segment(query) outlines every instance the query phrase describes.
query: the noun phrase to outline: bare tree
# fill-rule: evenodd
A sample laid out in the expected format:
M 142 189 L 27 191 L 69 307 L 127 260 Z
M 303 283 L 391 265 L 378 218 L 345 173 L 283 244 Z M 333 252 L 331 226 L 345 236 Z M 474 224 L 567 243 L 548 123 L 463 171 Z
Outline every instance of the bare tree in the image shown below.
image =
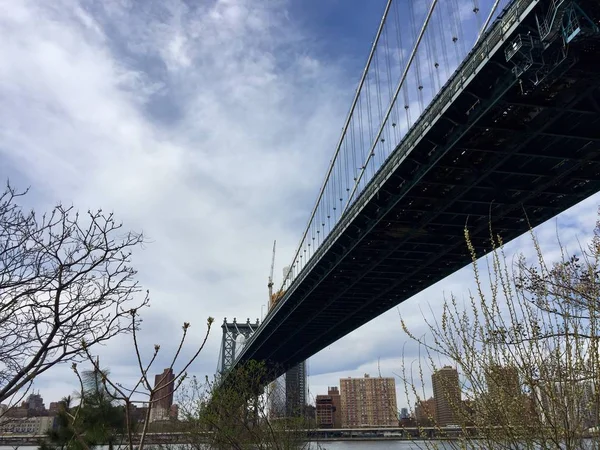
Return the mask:
M 511 264 L 505 254 L 501 237 L 491 234 L 492 251 L 486 258 L 487 270 L 481 270 L 469 233 L 465 230 L 466 244 L 471 255 L 475 288 L 464 305 L 453 295 L 445 301 L 437 317 L 427 320 L 426 333 L 420 337 L 415 335 L 403 320 L 402 326 L 408 337 L 417 342 L 421 351 L 417 373 L 405 364 L 401 376 L 405 383 L 407 397 L 419 405 L 426 397 L 424 373 L 438 370 L 441 365 L 448 364 L 457 370 L 461 377 L 461 395 L 456 396 L 451 389 L 441 403 L 462 431 L 462 438 L 455 442 L 457 447 L 463 447 L 474 435 L 485 448 L 586 449 L 600 449 L 598 430 L 600 423 L 600 333 L 600 221 L 589 246 L 580 246 L 573 255 L 559 242 L 560 256 L 556 262 L 548 262 L 532 230 L 531 237 L 537 255 L 533 263 L 521 255 Z M 450 431 L 438 421 L 437 411 L 428 417 L 436 424 L 440 435 Z
M 115 221 L 112 213 L 105 213 L 101 210 L 91 211 L 81 215 L 71 207 L 57 205 L 47 214 L 40 216 L 24 210 L 17 202 L 26 192 L 18 192 L 9 185 L 0 196 L 0 402 L 12 399 L 30 386 L 34 378 L 57 364 L 81 356 L 85 349 L 107 340 L 120 333 L 131 331 L 133 326 L 129 314 L 148 303 L 148 293 L 133 301 L 141 289 L 134 279 L 136 272 L 130 265 L 131 250 L 143 243 L 143 235 L 136 233 L 122 231 L 122 225 Z
M 188 322 L 183 324 L 181 337 L 174 355 L 170 359 L 170 364 L 165 373 L 154 385 L 149 374 L 159 354 L 160 345 L 155 344 L 152 354 L 148 361 L 144 361 L 138 339 L 139 318 L 136 311 L 131 311 L 130 317 L 134 348 L 139 375 L 133 383 L 127 386 L 113 378 L 106 369 L 100 368 L 100 358 L 91 354 L 88 347 L 84 344 L 84 351 L 88 363 L 92 365 L 92 371 L 80 372 L 77 364 L 73 363 L 72 368 L 79 382 L 79 405 L 64 410 L 62 427 L 66 429 L 68 433 L 54 432 L 60 436 L 66 435 L 70 438 L 65 447 L 89 450 L 96 444 L 110 444 L 109 437 L 119 437 L 119 448 L 143 450 L 146 445 L 152 419 L 163 420 L 169 417 L 170 411 L 162 411 L 158 414 L 154 414 L 164 399 L 173 396 L 187 377 L 187 370 L 198 357 L 204 348 L 214 321 L 212 317 L 208 317 L 206 332 L 202 340 L 190 358 L 181 364 L 179 360 L 191 326 Z M 115 428 L 115 415 L 114 408 L 102 408 L 108 404 L 122 408 L 123 423 L 117 423 Z M 51 449 L 62 448 L 66 442 L 58 440 L 46 448 Z M 139 419 L 135 412 L 139 406 L 144 416 Z M 99 429 L 101 433 L 94 433 L 95 429 Z M 172 377 L 165 375 L 172 372 Z M 94 439 L 89 438 L 95 434 Z

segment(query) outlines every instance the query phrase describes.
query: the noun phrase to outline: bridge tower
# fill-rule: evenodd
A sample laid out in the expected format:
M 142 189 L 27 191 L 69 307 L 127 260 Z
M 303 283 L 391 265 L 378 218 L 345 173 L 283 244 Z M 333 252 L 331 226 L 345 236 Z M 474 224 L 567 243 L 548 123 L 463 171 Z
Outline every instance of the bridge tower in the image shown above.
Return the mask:
M 217 373 L 221 375 L 231 368 L 236 357 L 252 334 L 259 328 L 259 319 L 256 319 L 255 324 L 251 324 L 249 317 L 245 323 L 238 323 L 235 317 L 232 322 L 227 322 L 227 318 L 225 318 L 222 327 L 223 333 L 220 354 L 218 364 Z

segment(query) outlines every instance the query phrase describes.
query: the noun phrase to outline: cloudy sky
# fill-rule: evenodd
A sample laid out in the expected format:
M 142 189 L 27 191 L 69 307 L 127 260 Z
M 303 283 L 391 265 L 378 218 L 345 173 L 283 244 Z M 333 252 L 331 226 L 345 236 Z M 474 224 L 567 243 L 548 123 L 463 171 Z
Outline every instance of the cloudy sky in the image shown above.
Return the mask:
M 202 376 L 216 372 L 223 317 L 256 320 L 267 301 L 267 284 L 273 240 L 277 239 L 276 276 L 290 262 L 330 159 L 385 4 L 384 0 L 296 0 L 138 1 L 0 0 L 0 59 L 0 177 L 21 188 L 32 187 L 25 204 L 43 212 L 59 201 L 83 210 L 98 208 L 113 212 L 130 229 L 143 231 L 150 242 L 134 256 L 141 284 L 151 292 L 151 307 L 143 313 L 142 341 L 147 355 L 155 342 L 163 346 L 154 372 L 160 372 L 175 344 L 182 322 L 191 321 L 193 331 L 187 355 L 202 338 L 207 316 L 217 318 L 207 346 L 191 371 Z M 380 373 L 389 376 L 400 372 L 403 342 L 397 310 L 392 310 L 314 356 L 309 362 L 311 395 L 325 392 L 328 385 L 337 385 L 340 377 Z M 588 237 L 593 226 L 599 197 L 593 197 L 538 229 L 542 244 L 552 246 L 557 228 L 571 242 Z M 439 303 L 444 293 L 466 295 L 472 282 L 466 268 L 401 305 L 399 310 L 417 331 L 424 325 L 420 314 Z M 129 382 L 135 373 L 129 337 L 122 337 L 95 351 L 117 379 Z M 67 368 L 57 368 L 42 376 L 35 384 L 48 403 L 72 392 L 77 382 Z M 510 248 L 526 248 L 527 237 Z

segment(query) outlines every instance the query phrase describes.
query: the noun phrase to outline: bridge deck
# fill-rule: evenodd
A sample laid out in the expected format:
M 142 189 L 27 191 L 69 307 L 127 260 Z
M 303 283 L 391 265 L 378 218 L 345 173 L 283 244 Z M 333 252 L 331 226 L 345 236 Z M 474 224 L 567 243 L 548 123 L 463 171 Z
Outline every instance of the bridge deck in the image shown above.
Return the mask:
M 489 249 L 489 220 L 507 242 L 528 230 L 528 220 L 534 227 L 600 190 L 600 78 L 596 64 L 600 57 L 600 42 L 589 38 L 570 45 L 568 57 L 543 84 L 535 86 L 517 81 L 503 52 L 507 42 L 499 39 L 495 49 L 488 49 L 482 65 L 477 47 L 463 65 L 463 71 L 471 64 L 472 79 L 463 82 L 458 93 L 452 79 L 436 99 L 440 114 L 431 116 L 436 100 L 413 129 L 412 141 L 406 139 L 388 160 L 347 214 L 348 222 L 340 222 L 306 272 L 297 278 L 284 298 L 245 347 L 237 361 L 253 359 L 270 361 L 280 372 L 309 357 L 345 335 L 469 263 L 463 232 L 467 223 L 478 252 Z M 512 37 L 536 28 L 534 15 L 528 12 L 522 22 L 513 24 Z M 580 2 L 598 23 L 600 15 L 595 0 Z M 537 8 L 546 6 L 535 2 L 519 2 Z

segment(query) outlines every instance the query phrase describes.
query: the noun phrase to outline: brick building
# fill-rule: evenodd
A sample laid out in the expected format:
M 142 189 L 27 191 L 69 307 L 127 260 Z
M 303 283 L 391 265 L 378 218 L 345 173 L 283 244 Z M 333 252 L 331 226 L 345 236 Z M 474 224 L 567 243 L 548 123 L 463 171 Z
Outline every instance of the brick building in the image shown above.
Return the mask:
M 165 369 L 162 373 L 155 376 L 154 394 L 152 398 L 152 408 L 150 414 L 150 422 L 165 420 L 169 420 L 170 416 L 171 406 L 173 405 L 174 385 L 174 373 L 172 369 Z
M 415 421 L 418 426 L 431 426 L 435 424 L 436 420 L 436 413 L 435 402 L 434 398 L 429 398 L 431 399 L 419 401 L 415 406 Z
M 351 428 L 378 426 L 382 427 L 389 426 L 398 426 L 397 408 L 395 382 L 394 378 L 372 378 L 366 373 L 363 378 L 346 378 L 340 379 L 341 414 L 341 426 Z
M 334 428 L 334 419 L 336 411 L 331 396 L 327 395 L 316 395 L 316 416 L 317 424 L 318 428 Z
M 432 381 L 435 405 L 436 421 L 439 426 L 455 425 L 459 424 L 459 413 L 462 406 L 461 399 L 461 393 L 459 383 L 458 371 L 450 366 L 446 366 L 432 373 Z

